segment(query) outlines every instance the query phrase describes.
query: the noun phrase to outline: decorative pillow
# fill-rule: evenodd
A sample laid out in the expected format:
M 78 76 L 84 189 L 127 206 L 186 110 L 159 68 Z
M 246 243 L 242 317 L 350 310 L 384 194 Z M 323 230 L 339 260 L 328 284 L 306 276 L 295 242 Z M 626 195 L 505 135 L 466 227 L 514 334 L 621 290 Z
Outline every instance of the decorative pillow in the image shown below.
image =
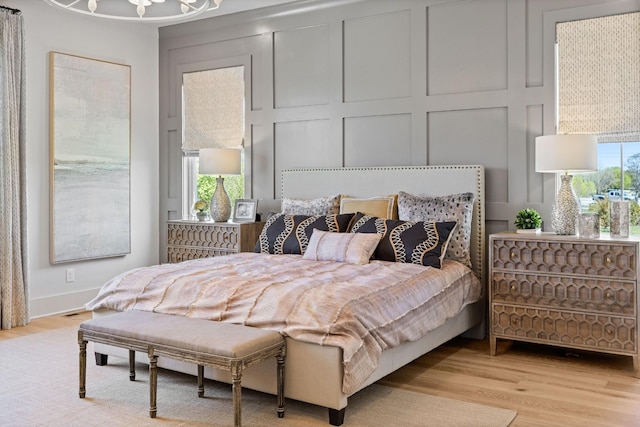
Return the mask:
M 397 196 L 393 195 L 388 196 L 380 196 L 368 198 L 354 198 L 343 196 L 340 201 L 340 213 L 355 213 L 360 212 L 366 215 L 389 219 L 398 219 L 397 212 Z
M 382 234 L 382 238 L 374 253 L 375 259 L 397 262 L 411 263 L 440 268 L 447 246 L 451 232 L 456 226 L 456 222 L 417 222 L 386 219 L 363 215 L 362 213 L 357 213 L 353 220 L 351 233 L 375 233 Z
M 453 233 L 445 257 L 461 262 L 471 268 L 472 267 L 470 255 L 471 231 L 473 212 L 474 194 L 469 192 L 437 197 L 414 195 L 400 191 L 398 198 L 399 219 L 411 221 L 455 221 L 459 225 Z
M 382 236 L 381 234 L 365 233 L 338 233 L 322 231 L 318 229 L 314 229 L 305 252 L 304 251 L 303 259 L 322 261 L 332 261 L 349 263 L 354 264 L 368 264 Z
M 306 215 L 310 216 L 315 215 L 326 215 L 339 213 L 340 203 L 340 195 L 335 195 L 333 196 L 325 197 L 307 200 L 303 199 L 283 198 L 281 202 L 281 212 L 290 215 Z
M 348 231 L 350 223 L 354 215 L 350 214 L 341 215 L 337 214 L 317 216 L 295 215 L 289 215 L 280 213 L 272 216 L 267 220 L 256 245 L 255 252 L 275 254 L 304 254 L 314 229 L 319 229 L 323 231 L 340 232 L 344 232 Z

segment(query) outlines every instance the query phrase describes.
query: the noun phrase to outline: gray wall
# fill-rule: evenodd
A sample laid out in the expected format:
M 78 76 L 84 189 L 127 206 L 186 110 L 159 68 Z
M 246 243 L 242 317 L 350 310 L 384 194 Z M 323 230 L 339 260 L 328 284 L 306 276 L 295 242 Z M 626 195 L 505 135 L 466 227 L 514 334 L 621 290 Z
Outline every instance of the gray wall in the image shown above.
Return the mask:
M 555 22 L 639 10 L 638 1 L 568 0 L 399 0 L 329 1 L 301 1 L 290 5 L 160 28 L 160 234 L 164 237 L 164 220 L 181 216 L 180 104 L 181 72 L 237 63 L 248 65 L 246 128 L 245 146 L 248 160 L 247 197 L 260 199 L 259 211 L 278 210 L 279 174 L 283 168 L 315 167 L 478 164 L 486 166 L 487 230 L 493 232 L 510 228 L 517 211 L 525 207 L 536 208 L 548 219 L 555 192 L 555 176 L 534 173 L 534 137 L 555 132 L 554 89 L 554 46 Z M 165 246 L 160 246 L 160 258 L 165 257 Z

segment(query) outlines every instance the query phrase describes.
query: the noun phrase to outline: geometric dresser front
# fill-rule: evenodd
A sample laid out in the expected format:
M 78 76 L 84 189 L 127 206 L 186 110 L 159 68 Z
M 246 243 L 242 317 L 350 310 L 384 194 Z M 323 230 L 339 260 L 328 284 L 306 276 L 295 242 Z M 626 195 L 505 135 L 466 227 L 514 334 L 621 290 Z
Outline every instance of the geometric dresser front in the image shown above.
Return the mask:
M 167 224 L 167 260 L 170 264 L 187 260 L 231 254 L 241 252 L 252 252 L 265 222 L 238 223 L 224 222 L 206 222 L 183 220 L 169 220 Z
M 636 377 L 640 378 L 638 339 L 638 240 L 632 239 L 585 239 L 574 236 L 561 236 L 554 233 L 524 234 L 505 232 L 490 235 L 489 267 L 490 353 L 496 355 L 496 338 L 515 340 L 631 356 Z

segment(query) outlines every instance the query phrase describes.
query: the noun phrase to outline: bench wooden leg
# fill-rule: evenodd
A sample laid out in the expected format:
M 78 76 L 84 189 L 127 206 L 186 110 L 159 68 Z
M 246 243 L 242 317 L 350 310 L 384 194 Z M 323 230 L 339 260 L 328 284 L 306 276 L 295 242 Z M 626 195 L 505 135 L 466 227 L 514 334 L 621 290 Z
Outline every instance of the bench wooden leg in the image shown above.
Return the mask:
M 204 366 L 202 365 L 198 365 L 198 393 L 198 397 L 202 398 L 203 396 L 204 398 Z
M 136 372 L 135 371 L 135 351 L 133 350 L 129 350 L 129 366 L 130 372 L 129 377 L 130 381 L 135 381 Z
M 78 333 L 79 353 L 79 398 L 85 398 L 86 392 L 86 352 L 87 342 L 83 338 L 83 334 L 80 330 Z
M 157 413 L 157 356 L 153 354 L 153 349 L 151 346 L 149 349 L 149 371 L 150 393 L 150 405 L 149 414 L 151 418 L 155 418 Z
M 232 385 L 233 402 L 234 412 L 234 427 L 241 427 L 241 392 L 242 362 L 238 361 L 231 363 Z
M 285 364 L 284 366 L 285 358 L 285 351 L 284 346 L 280 354 L 276 356 L 277 360 L 277 404 L 278 402 L 277 414 L 279 418 L 283 418 L 285 410 L 284 407 L 284 372 Z

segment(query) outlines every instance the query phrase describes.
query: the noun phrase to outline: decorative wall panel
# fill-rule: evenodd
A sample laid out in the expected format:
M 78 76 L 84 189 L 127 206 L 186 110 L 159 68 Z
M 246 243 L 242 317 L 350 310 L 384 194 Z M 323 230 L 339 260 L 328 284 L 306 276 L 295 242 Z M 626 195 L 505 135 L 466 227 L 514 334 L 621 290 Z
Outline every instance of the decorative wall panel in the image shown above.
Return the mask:
M 327 25 L 274 32 L 274 38 L 273 54 L 274 60 L 274 108 L 327 104 L 329 100 L 329 34 Z
M 411 96 L 411 12 L 403 10 L 389 14 L 344 20 L 344 98 L 345 102 L 406 97 Z
M 487 202 L 508 202 L 508 163 L 507 134 L 508 120 L 506 108 L 489 108 L 485 109 L 433 112 L 428 114 L 428 163 L 433 165 L 460 164 L 484 164 L 486 173 Z
M 542 105 L 533 105 L 526 108 L 526 157 L 523 159 L 526 163 L 526 177 L 527 183 L 526 202 L 531 203 L 543 203 L 543 179 L 544 175 L 535 171 L 535 138 L 543 134 L 543 109 Z
M 350 167 L 369 166 L 403 166 L 412 164 L 411 139 L 411 114 L 397 114 L 394 115 L 344 118 L 344 151 L 345 157 L 344 166 Z
M 428 7 L 428 91 L 430 95 L 506 89 L 507 85 L 507 0 L 485 0 L 458 2 Z
M 314 167 L 340 167 L 342 162 L 342 146 L 340 141 L 329 138 L 329 120 L 312 120 L 308 121 L 302 121 L 275 123 L 275 145 L 274 149 L 277 154 L 275 164 L 276 188 L 280 188 L 279 181 L 282 169 Z
M 245 146 L 248 154 L 252 186 L 247 197 L 259 199 L 264 210 L 278 210 L 281 168 L 400 165 L 483 164 L 486 168 L 487 215 L 486 230 L 491 233 L 512 228 L 513 218 L 520 209 L 533 205 L 548 219 L 555 194 L 552 176 L 535 173 L 533 159 L 535 136 L 553 132 L 555 108 L 553 75 L 555 22 L 612 14 L 640 8 L 636 0 L 362 0 L 293 2 L 284 6 L 204 19 L 160 28 L 160 128 L 180 132 L 180 67 L 197 67 L 219 58 L 251 56 L 251 98 L 247 100 Z M 172 144 L 161 143 L 161 212 L 170 211 L 175 202 L 166 195 L 176 191 L 181 199 L 181 158 L 169 158 L 166 150 Z M 160 247 L 160 253 L 166 257 L 166 248 Z M 165 132 L 160 138 L 174 138 Z

